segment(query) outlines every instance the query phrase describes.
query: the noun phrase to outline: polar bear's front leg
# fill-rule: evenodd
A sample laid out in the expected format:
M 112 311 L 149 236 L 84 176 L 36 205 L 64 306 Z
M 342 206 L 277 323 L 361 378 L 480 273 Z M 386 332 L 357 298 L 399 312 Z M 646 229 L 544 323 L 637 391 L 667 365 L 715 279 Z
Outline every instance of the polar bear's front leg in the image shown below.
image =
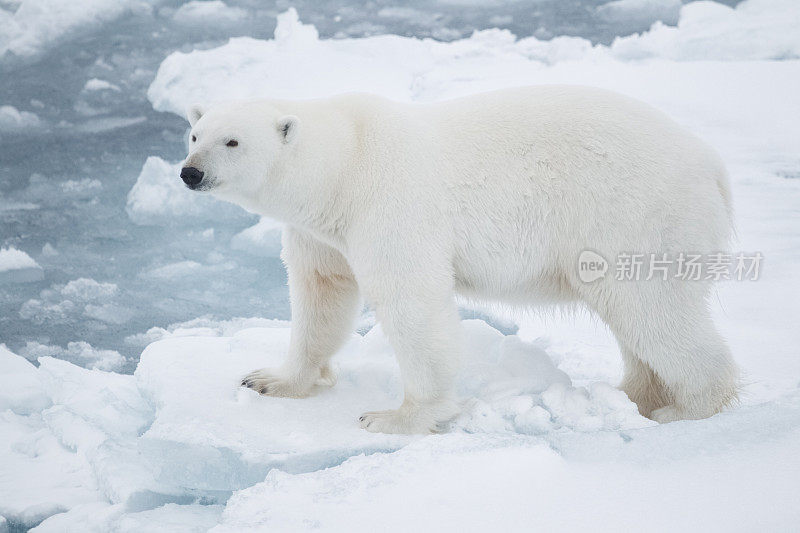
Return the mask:
M 453 388 L 461 347 L 460 322 L 452 291 L 452 281 L 449 274 L 438 275 L 420 271 L 421 276 L 401 279 L 386 279 L 373 288 L 371 301 L 375 305 L 377 317 L 396 354 L 403 379 L 404 401 L 397 410 L 366 412 L 359 418 L 361 428 L 372 432 L 395 433 L 429 433 L 443 431 L 445 423 L 458 414 Z
M 262 369 L 252 372 L 243 378 L 241 384 L 265 395 L 285 397 L 306 397 L 317 383 L 333 385 L 336 379 L 329 366 L 330 358 L 344 343 L 351 332 L 359 301 L 358 286 L 344 257 L 336 250 L 295 229 L 288 228 L 284 230 L 282 256 L 288 271 L 292 316 L 291 337 L 288 357 L 282 366 L 276 369 Z

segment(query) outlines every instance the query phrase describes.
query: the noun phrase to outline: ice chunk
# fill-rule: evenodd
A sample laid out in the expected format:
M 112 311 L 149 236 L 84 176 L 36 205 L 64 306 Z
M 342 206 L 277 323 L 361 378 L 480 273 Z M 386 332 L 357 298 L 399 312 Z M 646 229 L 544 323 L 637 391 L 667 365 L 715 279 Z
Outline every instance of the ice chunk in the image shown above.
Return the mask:
M 265 41 L 248 38 L 234 38 L 225 46 L 211 50 L 173 53 L 162 62 L 155 79 L 148 90 L 148 97 L 157 110 L 170 111 L 183 115 L 186 102 L 208 102 L 268 95 L 278 97 L 304 98 L 351 91 L 373 92 L 401 99 L 409 99 L 412 84 L 411 73 L 433 62 L 428 50 L 432 43 L 392 36 L 373 37 L 367 40 L 319 40 L 316 28 L 299 22 L 296 11 L 292 8 L 278 17 L 274 40 Z M 195 72 L 204 72 L 203 76 L 190 83 L 187 77 L 189 64 L 195 64 Z M 220 84 L 206 83 L 206 76 L 215 77 Z
M 16 413 L 24 415 L 40 411 L 50 405 L 50 401 L 45 392 L 36 368 L 32 363 L 8 350 L 4 344 L 0 344 L 0 412 L 10 409 Z
M 218 320 L 208 317 L 200 317 L 189 321 L 172 324 L 165 328 L 156 327 L 150 328 L 147 332 L 126 337 L 125 342 L 135 346 L 145 346 L 156 341 L 175 336 L 231 336 L 244 329 L 260 327 L 265 328 L 285 328 L 289 326 L 289 321 L 254 317 L 248 318 L 238 317 L 227 320 Z
M 218 201 L 209 196 L 188 190 L 180 179 L 180 163 L 171 164 L 158 157 L 148 157 L 134 185 L 128 194 L 126 209 L 130 217 L 138 225 L 163 225 L 178 224 L 185 225 L 192 221 L 203 220 L 218 220 L 226 218 L 241 219 L 247 216 L 240 208 Z
M 206 265 L 190 260 L 185 260 L 167 264 L 141 273 L 142 277 L 166 280 L 180 278 L 184 279 L 189 276 L 199 277 L 203 279 L 210 279 L 212 274 L 218 274 L 233 271 L 236 267 L 236 263 L 229 261 L 214 265 Z
M 124 503 L 129 510 L 149 509 L 170 502 L 190 503 L 194 497 L 179 485 L 166 485 L 157 481 L 152 466 L 143 456 L 138 446 L 138 437 L 152 421 L 153 413 L 150 406 L 141 395 L 133 376 L 80 368 L 68 362 L 44 356 L 40 361 L 40 373 L 53 405 L 42 414 L 43 418 L 51 432 L 66 446 L 77 451 L 91 463 L 94 482 L 104 497 L 113 503 Z M 211 494 L 198 494 L 212 499 Z
M 40 268 L 38 264 L 29 255 L 22 251 L 16 249 L 12 247 L 0 249 L 0 272 L 12 270 L 31 268 Z
M 83 30 L 106 23 L 134 9 L 146 9 L 147 5 L 139 0 L 89 0 L 77 3 L 54 0 L 23 0 L 12 16 L 7 18 L 0 30 L 0 60 L 6 59 L 7 54 L 23 57 L 33 57 L 59 42 Z
M 94 91 L 111 90 L 116 91 L 120 91 L 119 87 L 105 80 L 100 79 L 96 78 L 91 78 L 93 79 L 88 80 L 84 86 L 83 90 L 89 92 Z
M 359 354 L 357 337 L 345 350 L 346 356 L 341 358 L 340 380 L 335 389 L 323 390 L 316 396 L 300 401 L 281 398 L 266 398 L 238 385 L 242 376 L 253 369 L 280 364 L 288 346 L 289 328 L 255 328 L 240 331 L 231 338 L 173 337 L 151 344 L 143 353 L 135 374 L 140 387 L 156 408 L 155 421 L 141 438 L 140 447 L 157 468 L 161 482 L 186 484 L 208 490 L 230 490 L 247 486 L 261 479 L 274 465 L 292 471 L 306 471 L 337 464 L 353 454 L 393 449 L 408 441 L 410 437 L 368 434 L 357 427 L 357 418 L 367 407 L 367 398 L 375 405 L 399 403 L 398 385 L 392 377 L 390 357 L 363 368 L 363 354 Z M 186 394 L 185 387 L 197 393 Z M 387 381 L 395 383 L 387 388 Z
M 231 240 L 231 248 L 244 251 L 254 255 L 270 257 L 276 257 L 280 256 L 281 250 L 281 236 L 283 225 L 280 223 L 266 217 L 262 217 L 258 223 L 236 234 Z
M 678 21 L 682 4 L 681 0 L 614 0 L 597 7 L 597 13 L 608 22 L 631 26 L 639 26 L 648 27 L 657 20 L 670 25 L 675 25 Z
M 21 317 L 30 320 L 38 324 L 42 324 L 46 322 L 53 323 L 66 323 L 76 308 L 75 304 L 71 301 L 65 300 L 57 302 L 53 302 L 37 299 L 30 299 L 21 306 L 19 313 Z
M 120 371 L 128 360 L 117 351 L 98 349 L 93 347 L 85 341 L 72 342 L 68 343 L 66 349 L 55 345 L 47 345 L 30 340 L 20 352 L 29 360 L 35 360 L 41 357 L 54 357 L 71 362 L 85 368 L 109 371 Z
M 117 293 L 118 287 L 112 283 L 102 283 L 90 278 L 80 278 L 69 282 L 60 290 L 62 297 L 84 301 L 89 301 L 104 298 L 109 298 Z
M 62 189 L 65 193 L 89 193 L 94 192 L 102 188 L 102 184 L 99 180 L 87 178 L 79 180 L 68 180 L 60 185 Z
M 192 0 L 181 5 L 174 13 L 172 17 L 175 21 L 184 26 L 195 26 L 229 24 L 243 21 L 249 16 L 245 9 L 229 6 L 220 0 Z
M 155 420 L 139 441 L 139 447 L 156 467 L 159 481 L 168 485 L 182 483 L 210 491 L 234 490 L 251 484 L 273 467 L 292 472 L 308 471 L 334 465 L 355 454 L 396 449 L 409 441 L 409 437 L 371 434 L 360 430 L 355 420 L 365 410 L 395 408 L 402 399 L 400 380 L 392 351 L 379 326 L 372 329 L 365 337 L 355 336 L 335 358 L 339 376 L 336 388 L 321 388 L 315 396 L 302 400 L 263 397 L 238 385 L 242 376 L 254 368 L 279 366 L 288 350 L 289 328 L 245 328 L 228 337 L 169 337 L 146 347 L 135 374 L 140 388 L 156 409 Z M 453 425 L 471 432 L 515 434 L 521 432 L 539 433 L 551 429 L 567 428 L 577 430 L 645 427 L 654 423 L 639 416 L 634 405 L 621 393 L 600 386 L 586 402 L 553 399 L 548 391 L 561 390 L 564 395 L 581 395 L 581 389 L 573 389 L 567 376 L 555 367 L 544 351 L 513 336 L 506 336 L 479 320 L 463 321 L 467 349 L 458 381 L 459 393 L 466 401 L 463 414 Z M 200 394 L 187 394 L 185 388 L 175 383 L 183 383 Z
M 53 246 L 53 245 L 48 242 L 43 245 L 42 250 L 42 255 L 46 257 L 53 257 L 59 255 L 58 251 Z
M 610 46 L 594 45 L 588 40 L 574 37 L 559 37 L 546 41 L 530 37 L 518 39 L 509 31 L 493 29 L 475 32 L 468 38 L 447 43 L 386 35 L 354 39 L 320 39 L 314 27 L 302 24 L 293 10 L 280 14 L 273 41 L 238 37 L 217 48 L 173 53 L 163 61 L 147 93 L 155 109 L 183 115 L 186 102 L 212 102 L 251 97 L 314 98 L 352 91 L 375 93 L 398 100 L 430 101 L 497 88 L 536 83 L 584 83 L 607 86 L 614 80 L 609 68 L 627 60 L 646 57 L 665 57 L 681 61 L 775 58 L 784 59 L 800 57 L 800 32 L 794 31 L 800 22 L 800 11 L 793 0 L 747 0 L 734 9 L 712 2 L 691 2 L 681 8 L 678 27 L 655 23 L 648 32 L 618 39 Z M 630 14 L 657 8 L 665 19 L 680 3 L 670 0 L 646 4 L 637 0 L 624 0 L 605 6 L 606 13 L 623 12 Z M 636 81 L 612 84 L 629 92 Z M 551 72 L 541 69 L 545 65 L 564 65 L 563 69 Z M 593 77 L 588 74 L 594 67 L 600 70 Z
M 117 318 L 123 318 L 128 315 L 129 311 L 113 305 L 108 300 L 114 297 L 118 291 L 118 287 L 112 283 L 101 282 L 88 278 L 81 278 L 70 281 L 65 285 L 55 284 L 40 293 L 40 299 L 31 299 L 24 303 L 20 309 L 20 316 L 38 323 L 51 322 L 66 322 L 74 314 L 83 311 L 83 316 L 90 316 L 114 323 L 121 323 Z M 103 316 L 99 314 L 112 311 L 117 313 L 112 317 L 109 313 Z
M 10 132 L 27 130 L 39 127 L 42 124 L 39 118 L 35 113 L 24 111 L 20 111 L 15 107 L 8 105 L 2 105 L 0 108 L 0 132 Z
M 48 429 L 40 415 L 20 416 L 10 411 L 0 411 L 0 501 L 0 516 L 4 516 L 13 526 L 23 530 L 35 525 L 47 517 L 77 505 L 98 499 L 90 468 L 85 458 L 64 448 Z
M 61 533 L 65 531 L 94 531 L 98 532 L 113 531 L 119 533 L 138 533 L 144 531 L 151 533 L 203 533 L 217 524 L 223 509 L 222 505 L 208 505 L 192 504 L 184 505 L 168 504 L 154 509 L 136 512 L 126 512 L 124 505 L 110 505 L 106 503 L 93 503 L 75 507 L 68 512 L 52 516 L 30 532 L 33 533 Z
M 43 270 L 37 262 L 26 253 L 13 247 L 0 248 L 0 283 L 9 282 L 23 282 L 38 281 L 44 278 Z
M 800 21 L 800 13 L 794 0 L 747 0 L 732 8 L 716 2 L 691 2 L 682 6 L 677 27 L 668 26 L 657 21 L 651 29 L 643 34 L 616 38 L 611 47 L 613 54 L 620 59 L 638 59 L 648 57 L 655 57 L 679 60 L 708 60 L 787 59 L 800 57 L 800 32 L 795 31 Z

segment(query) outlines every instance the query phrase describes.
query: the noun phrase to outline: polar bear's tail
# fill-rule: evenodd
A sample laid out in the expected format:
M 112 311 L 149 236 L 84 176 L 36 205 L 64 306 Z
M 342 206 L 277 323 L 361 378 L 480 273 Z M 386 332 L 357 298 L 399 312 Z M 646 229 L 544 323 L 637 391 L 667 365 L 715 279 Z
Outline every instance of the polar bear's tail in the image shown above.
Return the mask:
M 716 185 L 721 197 L 726 214 L 727 222 L 727 244 L 730 244 L 730 239 L 736 236 L 736 231 L 733 212 L 733 200 L 729 174 L 721 157 L 714 151 L 712 151 L 713 157 L 713 166 Z
M 732 195 L 729 176 L 726 170 L 724 170 L 717 176 L 717 184 L 724 203 L 725 207 L 732 219 L 733 209 L 732 202 Z

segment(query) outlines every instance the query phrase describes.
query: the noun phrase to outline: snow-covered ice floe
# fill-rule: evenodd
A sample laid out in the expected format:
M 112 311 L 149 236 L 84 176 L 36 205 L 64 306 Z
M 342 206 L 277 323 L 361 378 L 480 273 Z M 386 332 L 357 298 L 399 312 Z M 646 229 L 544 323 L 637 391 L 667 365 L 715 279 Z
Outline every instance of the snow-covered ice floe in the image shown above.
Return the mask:
M 47 531 L 142 531 L 445 530 L 689 530 L 714 531 L 792 530 L 800 521 L 796 497 L 800 489 L 800 360 L 797 356 L 797 268 L 800 239 L 796 230 L 800 159 L 800 60 L 800 10 L 792 0 L 748 0 L 732 8 L 706 1 L 681 6 L 677 28 L 657 24 L 648 32 L 596 47 L 581 38 L 517 39 L 507 31 L 489 30 L 449 43 L 393 36 L 325 40 L 291 10 L 280 16 L 274 40 L 234 39 L 220 47 L 167 56 L 150 88 L 149 97 L 155 109 L 182 114 L 186 103 L 259 96 L 304 98 L 358 89 L 403 100 L 430 101 L 506 86 L 539 83 L 582 83 L 621 91 L 659 107 L 716 146 L 731 170 L 741 250 L 764 252 L 767 272 L 759 282 L 720 284 L 714 315 L 744 372 L 742 405 L 706 420 L 657 425 L 638 415 L 635 406 L 613 386 L 620 377 L 619 356 L 608 331 L 579 321 L 521 319 L 519 336 L 506 336 L 481 321 L 464 321 L 466 351 L 457 387 L 464 408 L 446 435 L 390 436 L 359 431 L 356 420 L 362 411 L 396 407 L 402 396 L 393 353 L 379 327 L 352 339 L 335 358 L 339 382 L 303 400 L 262 397 L 237 385 L 243 373 L 281 362 L 288 346 L 288 323 L 264 319 L 196 320 L 129 336 L 126 343 L 145 348 L 134 376 L 108 372 L 122 363 L 114 353 L 81 345 L 30 343 L 17 355 L 0 345 L 0 529 Z M 177 163 L 153 157 L 145 163 L 126 207 L 135 223 L 168 226 L 189 219 L 212 241 L 219 219 L 244 216 L 213 200 L 190 196 L 177 179 Z M 112 322 L 116 285 L 82 278 L 50 286 L 19 310 L 40 325 L 76 313 Z M 137 3 L 92 2 L 93 8 L 53 26 L 52 40 L 41 31 L 22 34 L 33 5 L 15 14 L 0 48 L 24 57 L 72 32 L 122 14 Z M 265 220 L 231 237 L 232 248 L 259 248 L 265 257 L 278 254 L 279 225 Z M 211 267 L 179 260 L 143 273 L 143 279 L 167 279 Z M 182 15 L 199 16 L 224 9 L 223 2 L 192 2 Z M 644 4 L 625 0 L 607 7 L 609 16 L 633 15 Z M 14 249 L 3 263 L 36 270 L 34 259 Z M 6 108 L 6 121 L 36 120 Z M 222 258 L 212 272 L 235 275 Z M 86 91 L 114 91 L 95 81 Z M 68 188 L 97 188 L 99 184 L 76 182 Z M 10 18 L 0 9 L 0 23 Z
M 793 458 L 800 439 L 800 394 L 767 404 L 720 415 L 698 427 L 690 422 L 660 426 L 641 416 L 624 394 L 604 382 L 581 388 L 554 365 L 544 348 L 501 333 L 480 320 L 463 321 L 467 350 L 457 384 L 464 410 L 445 436 L 378 435 L 360 430 L 356 419 L 364 410 L 394 407 L 401 401 L 400 375 L 387 341 L 379 327 L 352 338 L 334 359 L 339 382 L 333 388 L 321 385 L 314 396 L 302 400 L 265 397 L 239 386 L 240 377 L 254 368 L 279 364 L 289 345 L 289 324 L 275 322 L 266 327 L 245 327 L 227 336 L 168 335 L 146 347 L 134 376 L 87 369 L 50 357 L 40 357 L 38 367 L 0 346 L 0 431 L 5 475 L 0 480 L 0 514 L 16 525 L 30 526 L 51 515 L 36 531 L 131 531 L 152 519 L 189 530 L 205 530 L 219 523 L 218 531 L 368 528 L 389 516 L 389 530 L 403 531 L 434 523 L 449 523 L 453 528 L 584 526 L 603 518 L 613 527 L 646 526 L 655 514 L 666 528 L 691 525 L 690 516 L 660 514 L 661 488 L 697 512 L 703 504 L 710 508 L 704 519 L 719 515 L 727 524 L 762 523 L 745 510 L 767 503 L 768 487 L 785 486 L 785 494 L 772 493 L 770 505 L 790 505 L 800 466 Z

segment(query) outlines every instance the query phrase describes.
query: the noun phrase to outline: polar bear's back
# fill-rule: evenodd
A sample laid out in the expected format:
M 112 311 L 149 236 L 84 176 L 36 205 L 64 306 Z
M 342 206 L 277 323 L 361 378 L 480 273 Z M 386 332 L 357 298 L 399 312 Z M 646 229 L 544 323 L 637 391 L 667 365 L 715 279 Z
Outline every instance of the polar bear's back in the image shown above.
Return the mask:
M 476 274 L 489 271 L 494 279 L 505 276 L 513 280 L 539 276 L 546 270 L 571 268 L 580 251 L 589 247 L 611 257 L 621 252 L 717 251 L 726 248 L 730 232 L 730 195 L 725 169 L 715 152 L 664 114 L 642 102 L 604 90 L 571 86 L 545 86 L 496 91 L 431 105 L 422 113 L 430 123 L 430 144 L 438 152 L 429 155 L 438 167 L 432 174 L 447 185 L 446 191 L 453 203 L 457 255 L 463 258 L 463 268 Z

